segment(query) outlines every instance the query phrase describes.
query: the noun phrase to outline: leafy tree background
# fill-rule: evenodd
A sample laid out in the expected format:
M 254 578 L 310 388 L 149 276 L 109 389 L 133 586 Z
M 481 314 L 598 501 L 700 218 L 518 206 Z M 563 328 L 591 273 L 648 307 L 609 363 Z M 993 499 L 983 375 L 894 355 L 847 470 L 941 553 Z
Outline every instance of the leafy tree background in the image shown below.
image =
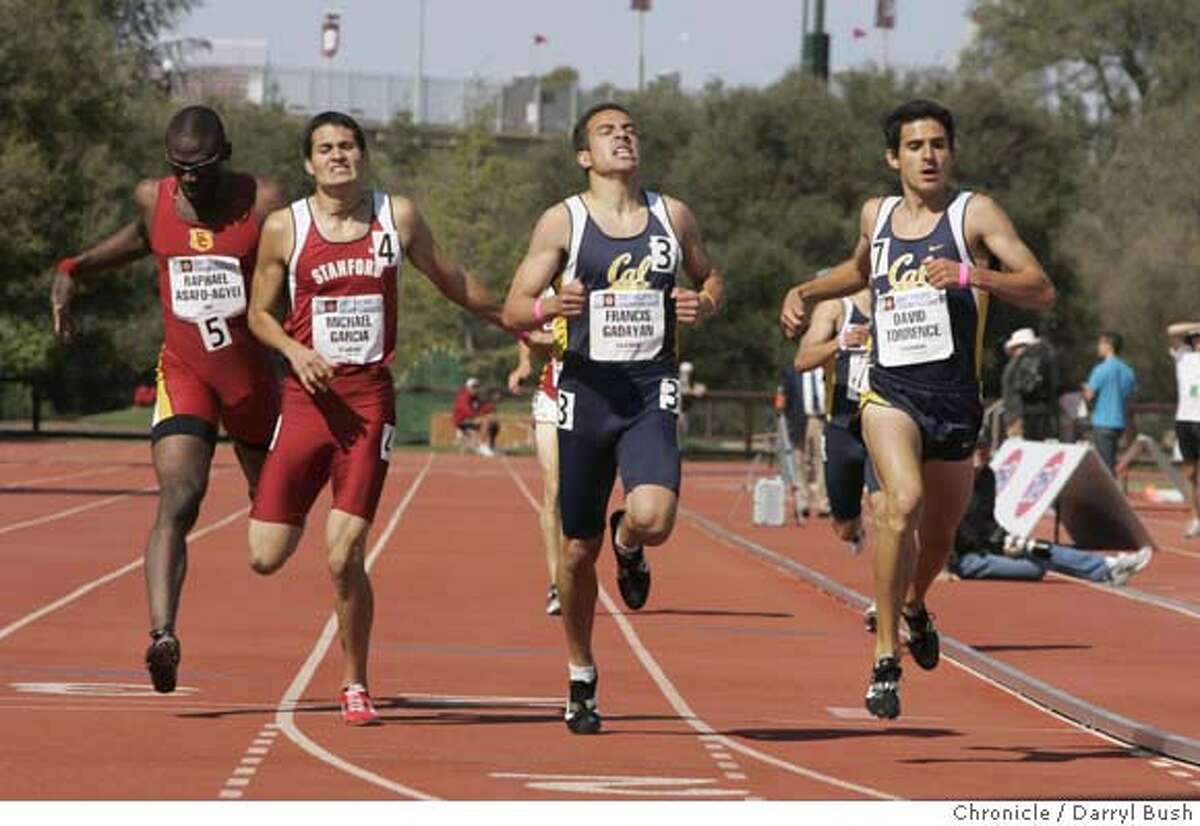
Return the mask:
M 1200 5 L 1190 0 L 978 0 L 973 6 L 976 34 L 958 69 L 900 73 L 863 69 L 839 74 L 826 85 L 792 71 L 765 88 L 728 88 L 716 83 L 688 95 L 669 82 L 651 83 L 643 94 L 615 93 L 637 116 L 643 135 L 644 184 L 687 200 L 728 283 L 728 311 L 712 323 L 684 333 L 684 353 L 708 387 L 768 390 L 793 351 L 775 324 L 780 298 L 788 286 L 846 257 L 853 247 L 863 198 L 896 191 L 896 177 L 885 165 L 881 119 L 895 104 L 917 95 L 942 100 L 958 117 L 957 179 L 963 187 L 988 191 L 1007 211 L 1060 290 L 1057 306 L 1040 318 L 993 302 L 985 353 L 984 394 L 998 396 L 1003 340 L 1016 326 L 1034 325 L 1059 347 L 1065 385 L 1075 386 L 1091 367 L 1095 333 L 1110 326 L 1126 333 L 1128 356 L 1140 373 L 1142 400 L 1173 398 L 1173 374 L 1163 355 L 1165 324 L 1200 316 L 1196 279 L 1200 248 L 1199 172 L 1191 131 L 1200 113 L 1200 64 L 1192 56 L 1200 35 Z M 0 0 L 0 171 L 7 184 L 0 194 L 0 252 L 8 266 L 0 288 L 0 375 L 48 376 L 60 411 L 85 411 L 126 404 L 132 383 L 152 369 L 162 333 L 150 261 L 90 279 L 77 304 L 83 335 L 69 348 L 50 337 L 47 291 L 52 261 L 87 246 L 133 217 L 131 191 L 138 178 L 165 174 L 161 132 L 175 107 L 156 69 L 164 55 L 163 32 L 195 4 L 190 0 L 69 0 L 32 4 Z M 566 136 L 521 144 L 497 140 L 480 124 L 441 140 L 401 119 L 372 130 L 373 183 L 414 197 L 442 245 L 503 296 L 539 213 L 584 184 Z M 435 354 L 448 354 L 489 383 L 500 385 L 515 356 L 511 339 L 458 311 L 411 268 L 404 268 L 397 373 L 401 378 Z M 293 198 L 310 188 L 299 158 L 302 120 L 280 109 L 213 102 L 224 115 L 234 148 L 234 167 L 275 178 Z M 554 94 L 574 78 L 572 67 L 557 67 L 542 80 Z

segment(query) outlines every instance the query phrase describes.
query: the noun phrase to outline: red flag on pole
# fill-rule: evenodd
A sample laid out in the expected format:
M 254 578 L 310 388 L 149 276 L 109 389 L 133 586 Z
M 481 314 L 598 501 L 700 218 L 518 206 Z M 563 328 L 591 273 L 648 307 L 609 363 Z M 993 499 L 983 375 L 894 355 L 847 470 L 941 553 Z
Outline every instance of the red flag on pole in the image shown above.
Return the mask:
M 638 11 L 647 12 L 651 10 L 652 0 L 631 0 L 631 10 Z
M 868 36 L 868 32 L 864 29 L 856 26 L 852 30 L 852 35 L 854 39 L 864 38 Z
M 896 0 L 877 0 L 876 9 L 876 16 L 875 27 L 883 29 L 891 29 L 895 28 L 896 14 Z
M 333 58 L 337 52 L 340 44 L 340 14 L 326 11 L 321 30 L 321 55 L 326 58 Z
M 548 38 L 541 34 L 533 34 L 533 45 L 542 45 L 548 43 Z

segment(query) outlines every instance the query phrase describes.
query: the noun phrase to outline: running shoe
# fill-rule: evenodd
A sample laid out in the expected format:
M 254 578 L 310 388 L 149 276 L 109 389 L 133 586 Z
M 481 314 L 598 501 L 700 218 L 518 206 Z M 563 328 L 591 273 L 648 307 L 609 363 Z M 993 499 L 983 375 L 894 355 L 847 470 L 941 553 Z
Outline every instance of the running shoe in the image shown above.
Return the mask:
M 651 582 L 650 568 L 645 558 L 644 549 L 640 546 L 628 553 L 618 549 L 617 538 L 619 525 L 626 512 L 622 509 L 613 512 L 609 519 L 613 546 L 618 567 L 617 580 L 620 593 L 626 606 L 632 610 L 637 610 L 643 607 L 648 598 Z
M 380 717 L 374 706 L 366 688 L 360 684 L 352 684 L 342 689 L 341 696 L 341 712 L 343 721 L 346 725 L 357 726 L 371 726 L 380 724 Z
M 902 672 L 897 658 L 893 656 L 880 658 L 873 667 L 865 699 L 865 706 L 873 716 L 883 719 L 893 719 L 899 716 L 900 706 L 898 687 Z
M 1184 533 L 1184 538 L 1195 538 L 1200 537 L 1200 519 L 1196 519 L 1194 518 L 1187 529 Z
M 1147 546 L 1134 553 L 1120 553 L 1109 565 L 1109 582 L 1116 587 L 1125 586 L 1133 575 L 1145 569 L 1149 565 L 1153 552 L 1151 546 Z
M 922 669 L 932 670 L 938 665 L 940 653 L 939 635 L 933 624 L 933 617 L 923 605 L 914 611 L 902 611 L 902 615 L 908 628 L 908 648 L 913 658 Z
M 170 627 L 151 631 L 152 642 L 145 652 L 145 661 L 155 691 L 161 693 L 170 693 L 175 691 L 177 683 L 177 671 L 181 656 L 181 645 Z
M 590 682 L 571 680 L 569 684 L 569 696 L 564 718 L 568 729 L 575 734 L 594 734 L 600 731 L 602 721 L 598 712 L 596 698 L 597 681 Z
M 877 604 L 873 601 L 865 610 L 863 616 L 863 620 L 865 628 L 868 633 L 876 633 L 877 627 Z
M 545 610 L 547 615 L 561 615 L 562 609 L 557 586 L 551 583 L 548 588 L 546 606 Z
M 865 546 L 866 538 L 866 531 L 860 526 L 856 535 L 851 539 L 847 541 L 848 548 L 851 554 L 856 555 L 860 554 Z

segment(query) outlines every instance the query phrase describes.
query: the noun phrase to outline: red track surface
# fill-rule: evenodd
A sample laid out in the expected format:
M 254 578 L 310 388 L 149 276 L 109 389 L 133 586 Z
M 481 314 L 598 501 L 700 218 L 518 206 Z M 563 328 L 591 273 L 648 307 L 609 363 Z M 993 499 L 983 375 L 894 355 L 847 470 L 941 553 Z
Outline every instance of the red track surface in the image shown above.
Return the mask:
M 245 486 L 225 446 L 193 539 L 180 621 L 184 657 L 178 694 L 150 693 L 140 658 L 148 638 L 139 557 L 156 502 L 146 444 L 17 440 L 0 445 L 0 707 L 0 799 L 404 799 L 641 799 L 1104 798 L 1195 798 L 1200 770 L 1122 746 L 1053 716 L 947 660 L 932 674 L 905 660 L 902 718 L 889 724 L 867 718 L 861 708 L 872 644 L 853 609 L 705 527 L 698 515 L 867 595 L 870 558 L 849 556 L 822 520 L 801 528 L 751 528 L 748 516 L 744 465 L 690 465 L 685 469 L 684 514 L 669 545 L 653 551 L 654 591 L 644 611 L 625 615 L 609 600 L 596 625 L 604 735 L 571 737 L 560 720 L 566 668 L 561 625 L 541 612 L 546 580 L 533 504 L 541 485 L 534 462 L 397 452 L 371 541 L 376 607 L 371 683 L 386 723 L 375 729 L 346 729 L 334 713 L 341 655 L 326 635 L 332 595 L 319 544 L 324 501 L 297 556 L 276 577 L 257 577 L 245 563 Z M 1180 539 L 1181 512 L 1148 513 L 1147 525 L 1168 547 L 1131 588 L 1174 601 L 1175 610 L 1060 578 L 1041 583 L 940 582 L 929 601 L 944 633 L 1095 705 L 1177 734 L 1200 739 L 1194 707 L 1196 629 L 1200 626 L 1200 544 Z M 601 587 L 615 596 L 607 551 L 601 565 Z

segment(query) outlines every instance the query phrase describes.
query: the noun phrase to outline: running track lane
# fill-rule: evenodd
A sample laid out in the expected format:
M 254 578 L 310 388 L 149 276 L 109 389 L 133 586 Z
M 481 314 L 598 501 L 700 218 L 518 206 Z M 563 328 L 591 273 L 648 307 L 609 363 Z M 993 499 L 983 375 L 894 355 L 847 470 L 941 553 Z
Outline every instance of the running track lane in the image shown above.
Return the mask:
M 1143 795 L 1187 795 L 1186 787 L 1157 770 L 1140 779 L 1141 763 L 988 687 L 944 669 L 923 678 L 952 686 L 969 709 L 982 702 L 991 730 L 943 737 L 912 734 L 921 712 L 905 697 L 911 718 L 886 737 L 884 724 L 839 717 L 805 699 L 829 672 L 842 702 L 846 680 L 856 688 L 844 707 L 859 706 L 861 658 L 831 646 L 847 623 L 847 609 L 684 526 L 668 547 L 654 552 L 656 581 L 649 612 L 626 618 L 692 708 L 727 737 L 775 760 L 770 764 L 696 734 L 646 674 L 611 617 L 597 618 L 597 641 L 607 736 L 580 739 L 566 734 L 558 707 L 565 682 L 561 629 L 541 612 L 545 584 L 536 522 L 528 502 L 500 465 L 463 457 L 440 457 L 376 563 L 377 617 L 373 685 L 390 723 L 374 730 L 346 730 L 330 709 L 341 663 L 336 650 L 319 667 L 296 720 L 307 735 L 353 764 L 439 797 L 624 797 L 636 779 L 667 778 L 645 795 L 657 798 L 692 789 L 771 797 L 850 797 L 781 767 L 786 762 L 834 775 L 854 772 L 862 784 L 905 796 L 923 796 L 919 789 L 885 788 L 896 766 L 937 783 L 928 796 L 965 796 L 958 761 L 1021 779 L 1023 795 L 1037 795 L 1038 781 L 1065 766 L 1094 780 L 1112 765 Z M 274 579 L 252 577 L 244 565 L 244 522 L 196 543 L 183 620 L 185 660 L 182 684 L 202 689 L 193 696 L 112 699 L 41 697 L 0 690 L 0 716 L 22 751 L 6 768 L 7 797 L 216 797 L 231 777 L 246 780 L 245 797 L 393 797 L 393 793 L 318 762 L 269 730 L 277 702 L 328 618 L 329 588 L 313 530 L 295 559 Z M 77 611 L 65 610 L 33 654 L 46 657 L 41 669 L 85 671 L 96 681 L 114 679 L 110 671 L 79 659 L 126 663 L 140 655 L 143 632 L 126 615 L 144 612 L 138 577 L 105 589 L 120 593 L 113 605 L 89 598 Z M 397 453 L 376 533 L 408 489 L 425 457 Z M 36 626 L 0 643 L 0 665 L 13 662 L 12 642 L 41 632 Z M 798 659 L 796 629 L 812 636 L 813 656 Z M 536 492 L 536 469 L 529 459 L 514 463 Z M 616 778 L 607 789 L 573 777 L 581 773 Z M 601 586 L 613 590 L 607 552 L 601 567 Z M 1005 722 L 1013 711 L 1031 716 L 1029 725 Z M 925 728 L 961 728 L 951 721 L 926 721 Z M 1058 782 L 1045 795 L 1073 794 Z M 130 682 L 145 682 L 136 660 Z M 223 544 L 230 553 L 200 553 Z M 1101 794 L 1121 796 L 1110 782 Z M 945 762 L 952 771 L 928 771 Z

